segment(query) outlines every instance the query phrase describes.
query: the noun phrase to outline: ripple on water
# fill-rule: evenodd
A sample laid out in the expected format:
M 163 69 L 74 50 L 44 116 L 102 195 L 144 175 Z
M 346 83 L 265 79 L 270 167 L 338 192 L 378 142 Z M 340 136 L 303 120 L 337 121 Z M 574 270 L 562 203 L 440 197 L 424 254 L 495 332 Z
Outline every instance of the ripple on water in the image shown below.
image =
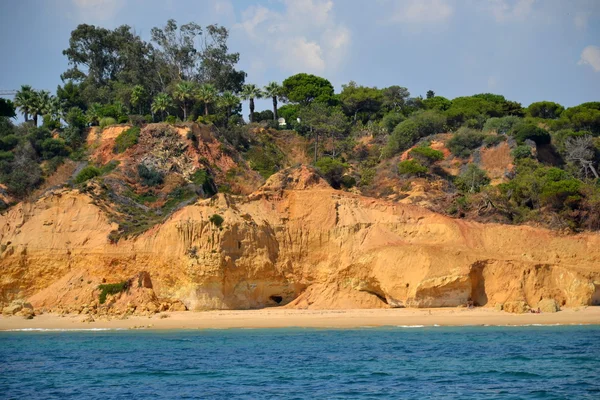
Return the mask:
M 600 326 L 515 327 L 440 327 L 404 326 L 349 330 L 307 329 L 168 331 L 82 331 L 60 332 L 40 331 L 0 332 L 0 397 L 36 399 L 121 398 L 279 398 L 302 399 L 329 398 L 468 398 L 472 399 L 509 398 L 535 399 L 550 398 L 597 399 L 600 393 L 600 383 L 595 375 L 600 368 Z

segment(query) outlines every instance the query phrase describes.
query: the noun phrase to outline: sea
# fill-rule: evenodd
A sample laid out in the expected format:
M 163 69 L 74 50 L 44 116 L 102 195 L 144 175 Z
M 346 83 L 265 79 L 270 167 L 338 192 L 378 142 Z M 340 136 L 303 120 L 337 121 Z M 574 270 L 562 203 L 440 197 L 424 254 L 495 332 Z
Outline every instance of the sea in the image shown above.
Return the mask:
M 152 331 L 146 330 L 25 331 L 0 332 L 0 399 L 440 399 L 600 399 L 600 325 L 587 326 L 525 326 L 433 327 L 409 326 L 353 329 L 252 329 Z

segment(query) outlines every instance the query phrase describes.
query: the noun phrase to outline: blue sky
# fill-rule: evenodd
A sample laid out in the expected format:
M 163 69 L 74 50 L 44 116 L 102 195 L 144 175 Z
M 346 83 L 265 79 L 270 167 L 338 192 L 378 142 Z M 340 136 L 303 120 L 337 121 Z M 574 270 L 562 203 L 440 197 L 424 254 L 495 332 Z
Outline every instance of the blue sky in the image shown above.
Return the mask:
M 263 85 L 272 80 L 281 81 L 294 73 L 307 72 L 327 77 L 338 90 L 351 79 L 363 85 L 382 87 L 397 85 L 406 86 L 413 96 L 422 95 L 429 89 L 448 98 L 484 92 L 499 93 L 526 106 L 534 101 L 548 100 L 571 106 L 588 101 L 600 101 L 600 1 L 596 0 L 253 0 L 165 0 L 21 0 L 0 2 L 0 43 L 3 59 L 0 65 L 0 89 L 17 89 L 22 83 L 54 92 L 60 82 L 60 74 L 67 69 L 67 60 L 61 53 L 68 45 L 69 33 L 81 22 L 112 28 L 127 23 L 147 41 L 152 27 L 164 25 L 170 17 L 181 23 L 193 21 L 203 25 L 218 23 L 231 29 L 230 49 L 241 53 L 240 68 L 248 73 L 247 81 Z M 271 102 L 261 101 L 256 109 L 268 109 Z

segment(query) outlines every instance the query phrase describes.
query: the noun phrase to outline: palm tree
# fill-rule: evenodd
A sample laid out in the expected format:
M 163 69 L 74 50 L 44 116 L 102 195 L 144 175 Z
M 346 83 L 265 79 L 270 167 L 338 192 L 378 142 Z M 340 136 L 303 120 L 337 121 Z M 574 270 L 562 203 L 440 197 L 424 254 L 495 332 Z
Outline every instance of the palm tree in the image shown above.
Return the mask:
M 139 114 L 142 114 L 142 103 L 146 98 L 146 93 L 145 88 L 141 85 L 135 85 L 133 88 L 131 95 L 131 105 L 135 107 L 137 106 L 138 108 Z
M 180 81 L 176 86 L 173 92 L 175 99 L 181 102 L 181 107 L 183 111 L 184 115 L 184 121 L 187 120 L 187 109 L 188 101 L 194 99 L 195 89 L 195 83 L 188 81 Z
M 51 102 L 52 100 L 49 92 L 44 90 L 39 91 L 34 91 L 32 106 L 30 112 L 33 118 L 34 126 L 37 126 L 38 116 L 42 116 L 50 113 Z
M 278 100 L 283 94 L 283 90 L 282 86 L 277 83 L 273 81 L 264 87 L 264 92 L 266 97 L 271 97 L 273 102 L 273 108 L 274 120 L 278 120 L 277 110 Z
M 208 109 L 208 105 L 212 103 L 216 100 L 218 93 L 217 89 L 211 84 L 205 84 L 199 87 L 197 94 L 197 98 L 204 103 L 204 114 L 205 116 L 209 115 Z
M 100 118 L 100 114 L 102 107 L 103 106 L 99 103 L 92 103 L 88 108 L 86 112 L 86 117 L 88 122 L 93 126 L 97 126 L 99 123 Z
M 155 97 L 153 102 L 151 106 L 152 113 L 161 113 L 163 117 L 163 121 L 165 116 L 165 111 L 169 116 L 169 110 L 173 104 L 171 97 L 166 93 L 158 93 Z
M 255 107 L 254 104 L 254 99 L 259 99 L 263 97 L 262 91 L 254 84 L 247 84 L 243 86 L 241 94 L 241 98 L 245 100 L 249 100 L 250 116 L 250 122 L 253 122 L 254 116 L 253 117 Z
M 228 121 L 232 113 L 232 109 L 237 106 L 240 102 L 240 99 L 231 92 L 227 91 L 222 94 L 222 95 L 219 101 L 221 107 L 225 108 Z
M 61 105 L 60 100 L 57 96 L 50 96 L 50 100 L 44 115 L 49 115 L 52 120 L 59 121 L 61 116 L 62 109 Z
M 16 94 L 14 100 L 16 106 L 23 114 L 25 122 L 28 122 L 29 116 L 31 113 L 31 109 L 33 101 L 34 94 L 35 92 L 30 85 L 22 85 L 20 90 Z

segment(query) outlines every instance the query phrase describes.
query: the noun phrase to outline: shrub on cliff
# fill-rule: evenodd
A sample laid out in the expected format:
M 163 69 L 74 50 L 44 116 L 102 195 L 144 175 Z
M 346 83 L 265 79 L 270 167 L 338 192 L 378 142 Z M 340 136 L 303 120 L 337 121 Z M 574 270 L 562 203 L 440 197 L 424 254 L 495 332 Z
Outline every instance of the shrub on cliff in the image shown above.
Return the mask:
M 490 180 L 485 172 L 479 168 L 474 164 L 469 164 L 466 170 L 457 177 L 455 181 L 456 186 L 462 191 L 472 193 L 480 191 L 483 186 L 489 184 Z
M 324 157 L 319 159 L 315 165 L 315 166 L 321 174 L 329 183 L 334 189 L 339 189 L 342 183 L 342 178 L 346 169 L 348 165 L 336 159 L 329 157 Z
M 427 173 L 428 168 L 420 164 L 418 161 L 412 159 L 403 161 L 398 164 L 398 173 L 401 175 L 421 175 Z
M 117 122 L 114 118 L 110 117 L 107 117 L 100 119 L 99 124 L 99 126 L 101 130 L 111 125 L 115 125 Z
M 129 148 L 136 144 L 137 144 L 140 132 L 140 129 L 137 125 L 128 129 L 123 132 L 116 138 L 115 142 L 114 153 L 123 153 Z
M 221 216 L 217 214 L 213 214 L 209 219 L 210 222 L 217 227 L 221 227 L 224 221 L 224 218 Z
M 99 300 L 99 304 L 104 304 L 106 300 L 107 295 L 112 295 L 120 293 L 127 290 L 129 287 L 129 281 L 122 281 L 122 282 L 111 284 L 102 284 L 97 287 L 100 289 Z
M 76 177 L 75 179 L 75 183 L 82 183 L 97 176 L 101 176 L 101 172 L 100 169 L 94 166 L 88 166 L 84 168 L 83 168 Z
M 410 150 L 410 156 L 418 160 L 423 164 L 428 165 L 434 162 L 439 161 L 444 159 L 443 152 L 433 149 L 428 146 L 420 146 Z
M 146 186 L 157 186 L 163 183 L 164 177 L 162 173 L 153 169 L 149 168 L 142 164 L 138 164 L 138 174 L 140 178 L 143 185 Z
M 461 127 L 457 132 L 448 142 L 447 145 L 452 153 L 459 157 L 465 158 L 470 156 L 472 150 L 481 146 L 485 137 L 482 133 L 472 129 L 464 127 Z

